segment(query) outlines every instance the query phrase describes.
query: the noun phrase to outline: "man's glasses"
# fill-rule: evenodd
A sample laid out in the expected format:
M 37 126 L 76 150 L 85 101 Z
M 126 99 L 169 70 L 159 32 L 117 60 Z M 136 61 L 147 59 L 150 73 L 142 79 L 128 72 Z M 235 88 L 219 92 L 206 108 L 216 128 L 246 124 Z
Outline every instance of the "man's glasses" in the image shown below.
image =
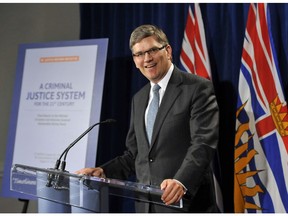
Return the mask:
M 144 58 L 146 53 L 148 53 L 148 55 L 153 56 L 159 51 L 167 47 L 167 44 L 159 48 L 158 47 L 154 47 L 148 50 L 143 52 L 139 52 L 131 55 L 133 55 L 133 57 L 140 58 Z

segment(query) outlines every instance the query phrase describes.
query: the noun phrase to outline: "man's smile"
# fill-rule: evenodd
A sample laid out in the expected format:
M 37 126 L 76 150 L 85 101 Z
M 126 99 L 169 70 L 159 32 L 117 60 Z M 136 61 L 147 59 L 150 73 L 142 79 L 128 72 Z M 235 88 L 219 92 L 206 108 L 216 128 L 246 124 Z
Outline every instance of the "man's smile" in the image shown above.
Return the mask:
M 152 64 L 144 66 L 146 68 L 152 68 L 156 66 L 158 64 L 154 63 L 156 64 Z

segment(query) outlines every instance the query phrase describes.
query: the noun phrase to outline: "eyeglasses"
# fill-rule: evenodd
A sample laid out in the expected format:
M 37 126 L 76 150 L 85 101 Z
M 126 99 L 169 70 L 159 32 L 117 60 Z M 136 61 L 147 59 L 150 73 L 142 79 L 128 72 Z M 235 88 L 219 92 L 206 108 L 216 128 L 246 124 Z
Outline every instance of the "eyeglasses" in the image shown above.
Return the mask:
M 157 52 L 167 47 L 167 44 L 159 48 L 158 47 L 154 47 L 148 50 L 143 52 L 139 52 L 131 55 L 134 57 L 141 58 L 144 58 L 146 53 L 148 53 L 148 55 L 154 56 Z

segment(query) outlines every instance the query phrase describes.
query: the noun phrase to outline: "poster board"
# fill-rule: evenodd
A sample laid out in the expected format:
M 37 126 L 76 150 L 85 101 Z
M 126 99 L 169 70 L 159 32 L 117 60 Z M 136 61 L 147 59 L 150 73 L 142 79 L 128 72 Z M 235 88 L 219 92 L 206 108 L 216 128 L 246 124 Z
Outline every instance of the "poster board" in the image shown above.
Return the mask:
M 67 146 L 71 143 L 90 126 L 100 121 L 101 107 L 105 73 L 105 68 L 107 55 L 108 39 L 93 39 L 91 40 L 68 41 L 60 42 L 29 44 L 23 44 L 19 46 L 18 58 L 10 122 L 2 188 L 2 195 L 22 198 L 26 198 L 25 195 L 16 194 L 10 190 L 10 170 L 13 164 L 20 164 L 29 165 L 41 168 L 53 168 L 56 161 Z M 66 170 L 73 172 L 81 168 L 89 166 L 95 166 L 99 127 L 95 127 L 90 133 L 85 136 L 70 150 L 66 160 Z M 27 182 L 27 184 L 33 184 L 33 182 Z

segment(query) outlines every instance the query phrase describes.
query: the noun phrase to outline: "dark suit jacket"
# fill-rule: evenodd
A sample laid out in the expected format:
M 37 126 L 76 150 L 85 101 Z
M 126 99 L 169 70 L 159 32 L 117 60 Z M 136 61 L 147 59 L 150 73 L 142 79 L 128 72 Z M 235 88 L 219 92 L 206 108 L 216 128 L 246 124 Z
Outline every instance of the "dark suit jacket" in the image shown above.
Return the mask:
M 123 155 L 112 160 L 102 166 L 107 177 L 122 179 L 127 179 L 131 173 L 136 173 L 136 177 L 138 182 L 160 186 L 161 182 L 165 179 L 176 179 L 185 185 L 188 190 L 184 200 L 184 208 L 180 210 L 163 206 L 152 206 L 156 212 L 215 212 L 215 198 L 212 173 L 211 170 L 211 164 L 218 141 L 218 107 L 215 96 L 212 82 L 201 77 L 180 71 L 177 67 L 175 67 L 167 87 L 157 114 L 150 147 L 147 139 L 145 127 L 145 111 L 149 98 L 150 84 L 145 85 L 133 98 L 132 104 L 130 128 L 128 133 L 126 142 L 127 150 Z M 149 204 L 137 203 L 135 208 L 139 212 L 148 212 L 149 208 Z

